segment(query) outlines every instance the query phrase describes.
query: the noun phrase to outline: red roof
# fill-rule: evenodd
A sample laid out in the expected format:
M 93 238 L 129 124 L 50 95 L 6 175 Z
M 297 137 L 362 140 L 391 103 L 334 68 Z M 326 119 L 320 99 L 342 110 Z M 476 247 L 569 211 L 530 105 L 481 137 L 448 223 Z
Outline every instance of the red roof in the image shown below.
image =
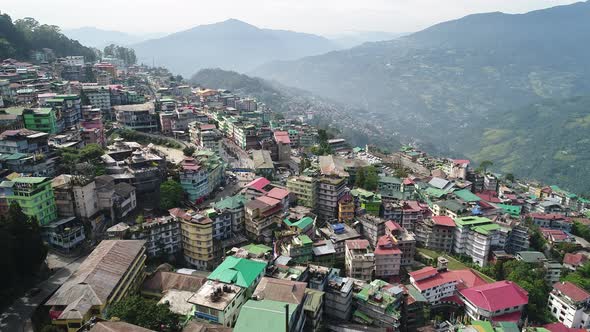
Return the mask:
M 402 251 L 394 244 L 392 239 L 389 235 L 385 235 L 381 237 L 378 240 L 377 246 L 374 252 L 375 255 L 401 255 Z
M 509 313 L 497 316 L 491 318 L 492 322 L 519 322 L 522 316 L 522 314 L 519 310 L 515 312 Z
M 200 130 L 211 130 L 216 128 L 215 124 L 204 124 L 200 125 Z
M 503 201 L 499 199 L 496 192 L 492 191 L 484 191 L 486 192 L 477 193 L 476 195 L 483 200 L 492 203 L 500 203 Z
M 386 222 L 385 221 L 385 226 L 390 232 L 392 231 L 401 230 L 401 226 L 396 222 L 390 220 Z
M 563 260 L 563 263 L 575 266 L 581 265 L 587 261 L 587 257 L 584 255 L 578 253 L 574 254 L 570 253 L 566 253 Z
M 267 194 L 267 196 L 277 199 L 281 200 L 288 196 L 289 194 L 290 193 L 286 190 L 281 188 L 272 188 Z
M 438 272 L 436 268 L 429 266 L 416 271 L 410 272 L 408 273 L 410 277 L 411 277 L 416 281 L 417 281 L 436 275 Z
M 347 248 L 356 249 L 366 249 L 370 247 L 370 244 L 368 240 L 363 239 L 359 239 L 357 240 L 347 240 L 346 239 L 345 244 Z
M 461 270 L 456 270 L 436 273 L 438 274 L 431 277 L 419 280 L 412 284 L 421 291 L 428 289 L 434 288 L 447 283 L 457 282 L 457 288 L 461 289 L 488 284 L 487 282 L 475 272 L 469 269 L 465 269 Z
M 554 214 L 536 213 L 532 213 L 528 215 L 534 219 L 549 220 L 561 220 L 570 221 L 570 218 L 568 218 L 562 215 L 558 214 Z
M 585 301 L 590 298 L 590 294 L 583 289 L 570 282 L 558 282 L 553 285 L 553 289 L 557 290 L 574 301 L 577 302 L 581 302 Z
M 460 291 L 460 294 L 468 301 L 474 305 L 485 310 L 494 312 L 495 311 L 528 304 L 528 293 L 518 285 L 510 281 L 503 280 L 494 283 L 468 288 Z
M 284 144 L 291 144 L 290 139 L 288 135 L 288 132 L 284 131 L 275 131 L 274 133 L 274 137 L 277 142 Z
M 433 223 L 440 226 L 455 227 L 456 225 L 454 221 L 451 217 L 445 216 L 433 216 L 432 219 Z
M 280 200 L 271 197 L 265 196 L 259 196 L 261 197 L 257 197 L 256 200 L 260 201 L 270 206 L 274 206 L 278 204 L 280 204 Z
M 410 178 L 406 178 L 405 180 L 404 178 L 403 184 L 406 185 L 414 185 L 414 183 Z
M 585 329 L 579 328 L 581 329 L 573 328 L 569 328 L 562 323 L 560 322 L 555 322 L 557 323 L 552 323 L 542 326 L 546 329 L 552 332 L 587 332 L 587 330 Z
M 470 160 L 460 159 L 457 159 L 453 160 L 454 164 L 462 165 L 463 164 L 470 164 Z
M 245 186 L 248 188 L 252 188 L 262 192 L 265 192 L 263 188 L 270 184 L 271 182 L 265 178 L 263 176 L 252 181 Z

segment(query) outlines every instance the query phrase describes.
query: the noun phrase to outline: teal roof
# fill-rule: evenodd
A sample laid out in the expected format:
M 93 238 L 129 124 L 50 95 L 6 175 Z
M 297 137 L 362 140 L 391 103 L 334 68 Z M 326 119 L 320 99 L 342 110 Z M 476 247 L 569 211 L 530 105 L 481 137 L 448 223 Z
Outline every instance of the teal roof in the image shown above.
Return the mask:
M 44 182 L 50 178 L 44 177 L 20 177 L 14 179 L 13 182 L 17 183 L 21 183 L 36 184 Z
M 447 192 L 438 188 L 428 187 L 425 191 L 426 195 L 430 196 L 431 197 L 439 198 L 447 194 Z
M 291 321 L 298 305 L 283 302 L 268 300 L 263 300 L 257 301 L 253 300 L 249 300 L 241 307 L 240 312 L 233 331 L 236 332 L 257 332 L 264 331 L 268 332 L 275 331 L 284 331 L 286 322 L 285 321 L 285 306 L 288 305 L 289 315 L 289 321 Z
M 496 224 L 486 224 L 482 225 L 478 225 L 472 228 L 472 230 L 483 235 L 487 235 L 491 232 L 500 229 L 500 226 Z
M 500 208 L 504 211 L 504 212 L 516 217 L 520 216 L 521 212 L 521 206 L 517 206 L 504 204 L 495 204 Z
M 0 160 L 18 160 L 28 156 L 29 155 L 25 154 L 17 152 L 17 153 L 2 155 L 0 155 Z
M 307 235 L 303 234 L 301 235 L 299 235 L 299 239 L 300 239 L 303 245 L 311 245 L 313 242 Z
M 462 189 L 454 192 L 452 192 L 456 195 L 462 200 L 466 202 L 476 202 L 481 200 L 479 197 L 470 191 L 466 189 Z
M 208 277 L 209 280 L 218 280 L 224 283 L 234 284 L 244 288 L 249 288 L 259 275 L 263 274 L 266 267 L 266 263 L 251 260 L 243 258 L 239 258 L 232 256 L 228 256 Z
M 520 332 L 520 329 L 519 329 L 517 324 L 513 322 L 499 322 L 497 323 L 496 332 Z
M 296 227 L 302 230 L 306 229 L 307 227 L 313 223 L 313 218 L 309 217 L 306 216 L 297 221 L 293 222 L 288 218 L 285 218 L 284 221 L 285 224 L 290 227 Z
M 465 217 L 455 218 L 454 220 L 457 225 L 462 227 L 463 226 L 468 226 L 485 224 L 492 223 L 492 221 L 488 218 L 484 217 L 472 216 L 467 216 L 469 217 Z
M 253 254 L 256 255 L 264 254 L 271 251 L 273 249 L 272 248 L 262 244 L 249 244 L 247 245 L 242 247 L 242 249 L 244 249 Z
M 220 210 L 229 209 L 234 209 L 239 208 L 244 206 L 245 202 L 249 201 L 248 200 L 244 195 L 239 194 L 237 195 L 228 197 L 219 201 L 215 203 L 214 202 L 214 207 Z

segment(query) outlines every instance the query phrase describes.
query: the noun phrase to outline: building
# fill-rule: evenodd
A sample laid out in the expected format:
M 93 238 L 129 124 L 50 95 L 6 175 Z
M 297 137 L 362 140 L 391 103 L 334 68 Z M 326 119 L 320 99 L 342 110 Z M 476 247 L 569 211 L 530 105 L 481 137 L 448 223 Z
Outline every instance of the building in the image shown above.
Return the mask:
M 247 201 L 246 196 L 239 194 L 237 195 L 231 196 L 223 199 L 213 204 L 213 207 L 222 214 L 229 214 L 231 222 L 231 231 L 235 234 L 242 234 L 244 230 L 245 224 L 245 213 L 244 206 Z
M 174 216 L 166 216 L 154 219 L 149 219 L 140 225 L 135 226 L 130 229 L 130 238 L 136 240 L 146 240 L 146 245 L 147 255 L 150 257 L 168 257 L 176 255 L 182 251 L 182 239 L 180 223 Z
M 522 313 L 525 307 L 528 303 L 528 293 L 514 282 L 504 280 L 489 284 L 477 286 L 465 289 L 459 291 L 459 295 L 465 305 L 465 313 L 473 320 L 502 321 L 506 321 L 519 323 L 522 317 Z
M 345 257 L 345 241 L 350 240 L 357 239 L 361 237 L 359 233 L 353 228 L 346 224 L 341 223 L 339 224 L 332 224 L 327 226 L 320 229 L 321 234 L 327 241 L 331 241 L 334 247 L 335 251 L 336 260 L 344 261 Z
M 576 270 L 587 262 L 588 258 L 587 256 L 581 253 L 566 253 L 563 260 L 563 264 L 564 268 L 566 268 L 572 271 Z
M 474 263 L 482 267 L 486 265 L 489 257 L 490 248 L 499 235 L 500 226 L 494 223 L 490 219 L 483 217 L 473 217 L 463 217 L 454 219 L 456 225 L 454 235 L 454 243 L 453 252 L 459 254 L 464 254 L 470 256 Z
M 402 189 L 402 182 L 399 178 L 387 176 L 380 176 L 377 189 L 379 194 L 384 198 L 394 198 L 398 197 L 398 193 L 401 193 Z
M 180 165 L 180 183 L 183 189 L 187 194 L 189 200 L 192 202 L 198 203 L 202 201 L 209 195 L 208 172 L 207 168 L 200 165 L 196 159 L 192 158 L 185 158 Z
M 332 268 L 327 278 L 327 285 L 325 291 L 325 312 L 328 317 L 335 320 L 346 321 L 350 319 L 352 312 L 353 282 L 352 278 L 344 278 L 340 276 L 340 269 Z
M 394 238 L 389 235 L 384 235 L 378 239 L 377 245 L 374 251 L 375 263 L 375 278 L 390 280 L 388 279 L 399 274 L 401 265 L 402 251 L 398 248 Z
M 112 118 L 111 111 L 111 103 L 110 90 L 108 86 L 98 86 L 88 85 L 82 87 L 82 99 L 87 98 L 87 102 L 83 103 L 86 105 L 92 105 L 92 106 L 100 109 L 104 117 L 104 118 L 108 120 Z
M 280 248 L 282 255 L 290 257 L 297 263 L 306 263 L 312 261 L 313 253 L 313 242 L 306 234 L 300 234 L 302 235 L 293 236 L 288 240 L 282 240 Z
M 553 289 L 549 295 L 548 306 L 552 316 L 569 328 L 577 328 L 588 329 L 590 326 L 590 294 L 583 289 L 569 282 L 558 282 L 553 285 Z
M 414 234 L 411 232 L 409 232 L 398 224 L 392 221 L 387 221 L 385 224 L 386 231 L 386 235 L 390 237 L 392 242 L 400 249 L 402 253 L 401 258 L 401 266 L 406 266 L 414 264 L 414 258 L 416 251 L 416 240 Z
M 179 208 L 174 208 L 169 211 L 171 216 L 175 217 L 180 223 L 182 238 L 182 247 L 185 260 L 193 267 L 200 270 L 209 270 L 213 267 L 214 261 L 213 224 L 212 220 L 202 214 L 192 211 L 185 211 Z
M 253 160 L 254 170 L 256 174 L 262 176 L 272 178 L 275 172 L 274 164 L 269 151 L 267 150 L 252 150 L 250 152 L 252 160 Z
M 83 224 L 75 217 L 69 217 L 54 221 L 42 227 L 41 228 L 41 233 L 44 241 L 51 247 L 61 252 L 69 252 L 79 247 L 84 241 L 86 239 Z
M 449 302 L 452 303 L 457 303 L 456 290 L 463 289 L 487 284 L 487 282 L 475 272 L 469 269 L 447 271 L 443 270 L 439 271 L 435 268 L 431 267 L 426 267 L 419 270 L 415 271 L 409 273 L 411 283 L 432 305 Z
M 381 195 L 365 190 L 361 188 L 355 188 L 350 193 L 354 198 L 359 211 L 363 211 L 362 212 L 372 216 L 380 216 L 382 201 Z
M 63 122 L 58 120 L 56 113 L 57 112 L 50 108 L 38 108 L 34 109 L 25 109 L 23 112 L 23 119 L 25 127 L 30 130 L 43 132 L 50 134 L 55 134 L 60 133 L 63 129 Z
M 85 144 L 85 145 L 92 144 L 97 144 L 103 147 L 106 145 L 106 139 L 104 133 L 104 128 L 102 120 L 102 116 L 101 112 L 99 108 L 93 108 L 90 106 L 83 106 L 81 110 L 82 120 L 80 124 L 81 128 L 81 137 Z
M 316 207 L 317 199 L 317 190 L 318 184 L 315 178 L 307 176 L 303 176 L 292 177 L 287 180 L 287 188 L 290 193 L 294 194 L 297 200 L 297 204 L 313 209 L 317 208 Z
M 127 105 L 114 106 L 117 123 L 125 128 L 144 132 L 153 133 L 158 132 L 158 121 L 155 112 L 155 108 L 153 102 L 148 102 L 143 104 Z
M 353 314 L 353 321 L 369 325 L 374 325 L 383 328 L 389 328 L 398 331 L 401 325 L 402 311 L 402 306 L 404 295 L 404 290 L 401 285 L 393 285 L 381 280 L 377 279 L 369 283 L 364 285 L 360 291 L 354 295 L 354 302 L 357 308 Z
M 0 134 L 0 154 L 13 154 L 17 153 L 28 154 L 43 154 L 49 152 L 48 139 L 49 135 L 47 133 L 26 129 L 20 129 L 16 130 L 9 130 L 5 131 Z
M 428 218 L 417 224 L 415 233 L 417 242 L 427 248 L 437 251 L 451 252 L 453 248 L 453 243 L 455 228 L 455 222 L 451 217 L 445 216 L 432 216 L 432 218 Z
M 143 281 L 146 257 L 145 252 L 144 241 L 126 240 L 103 240 L 45 304 L 50 307 L 49 314 L 53 324 L 66 328 L 68 332 L 75 332 L 93 316 L 104 318 L 105 309 L 111 304 L 118 302 L 128 294 L 137 290 Z
M 41 104 L 42 107 L 48 107 L 54 110 L 58 115 L 59 113 L 63 122 L 63 128 L 67 129 L 78 126 L 81 118 L 81 99 L 79 95 L 72 94 L 68 95 L 57 95 L 44 101 L 44 104 Z
M 339 199 L 338 204 L 338 222 L 343 223 L 349 223 L 353 221 L 355 216 L 355 203 L 353 197 L 348 193 Z
M 375 257 L 368 240 L 347 240 L 345 243 L 345 263 L 347 276 L 357 279 L 368 281 L 372 280 L 375 263 Z
M 12 194 L 6 197 L 8 206 L 14 202 L 19 204 L 24 214 L 35 219 L 41 226 L 45 225 L 57 219 L 57 209 L 54 196 L 51 185 L 51 179 L 44 177 L 19 177 L 12 180 L 13 184 L 12 189 Z
M 329 222 L 337 218 L 338 208 L 338 201 L 345 193 L 347 179 L 344 177 L 322 176 L 318 179 L 317 194 L 317 208 L 318 218 L 323 220 Z
M 358 218 L 357 222 L 360 226 L 361 232 L 364 238 L 367 239 L 372 246 L 376 246 L 378 240 L 381 236 L 386 234 L 386 229 L 385 220 L 375 216 L 369 215 L 363 215 Z
M 303 306 L 306 317 L 304 328 L 305 332 L 306 331 L 316 332 L 321 331 L 322 325 L 322 317 L 324 313 L 324 292 L 314 289 L 306 288 L 305 292 L 306 296 L 305 301 Z
M 565 216 L 561 214 L 551 213 L 532 213 L 528 215 L 532 220 L 533 224 L 542 228 L 557 230 L 563 230 L 571 233 L 571 230 L 573 223 L 572 219 Z

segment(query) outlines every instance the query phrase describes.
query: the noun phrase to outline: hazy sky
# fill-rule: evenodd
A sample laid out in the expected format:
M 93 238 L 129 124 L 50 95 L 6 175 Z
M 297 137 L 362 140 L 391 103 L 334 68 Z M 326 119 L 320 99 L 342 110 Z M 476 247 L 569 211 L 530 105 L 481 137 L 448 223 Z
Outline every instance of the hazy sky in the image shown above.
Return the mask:
M 73 28 L 88 26 L 134 33 L 173 32 L 189 28 L 201 24 L 213 23 L 230 18 L 236 18 L 261 27 L 322 34 L 336 34 L 347 31 L 374 31 L 407 32 L 415 31 L 439 22 L 457 18 L 473 13 L 499 11 L 510 13 L 521 13 L 537 9 L 576 2 L 565 0 L 74 0 L 2 0 L 1 10 L 11 15 L 14 19 L 31 16 L 43 23 L 59 25 L 63 28 Z

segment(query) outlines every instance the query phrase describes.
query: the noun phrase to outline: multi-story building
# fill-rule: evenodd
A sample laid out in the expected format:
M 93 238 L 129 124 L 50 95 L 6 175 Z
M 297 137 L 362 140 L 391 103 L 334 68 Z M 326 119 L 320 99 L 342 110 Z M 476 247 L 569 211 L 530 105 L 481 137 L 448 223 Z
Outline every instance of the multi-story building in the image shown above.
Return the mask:
M 213 208 L 223 214 L 229 214 L 231 222 L 231 231 L 236 234 L 242 234 L 245 226 L 245 213 L 244 206 L 247 201 L 246 196 L 239 194 L 229 197 L 225 198 L 213 204 Z
M 83 104 L 88 105 L 92 105 L 93 107 L 100 108 L 104 118 L 107 119 L 112 119 L 111 108 L 111 97 L 109 87 L 107 86 L 86 85 L 82 87 L 82 99 L 87 98 L 87 101 Z
M 567 327 L 570 328 L 589 329 L 590 325 L 590 293 L 570 282 L 558 282 L 553 285 L 553 289 L 550 293 L 548 303 L 548 308 L 550 311 L 552 316 Z
M 383 328 L 392 328 L 394 332 L 399 330 L 401 324 L 402 312 L 402 306 L 404 295 L 404 288 L 400 285 L 393 285 L 381 280 L 377 279 L 369 283 L 364 285 L 359 293 L 354 294 L 354 302 L 357 308 L 353 315 L 353 320 L 363 324 L 374 325 Z
M 27 216 L 35 218 L 40 225 L 46 225 L 57 218 L 57 209 L 54 196 L 51 185 L 51 179 L 44 177 L 20 177 L 12 180 L 13 184 L 12 189 L 12 195 L 6 197 L 8 205 L 14 202 L 20 205 L 23 211 Z
M 208 172 L 207 168 L 202 166 L 193 158 L 185 158 L 180 165 L 180 183 L 183 189 L 187 194 L 188 198 L 191 202 L 198 203 L 204 200 L 209 195 Z
M 438 251 L 451 252 L 453 248 L 453 241 L 455 230 L 455 223 L 451 217 L 445 216 L 432 216 L 432 218 L 428 218 L 417 224 L 415 233 L 417 242 L 427 248 Z
M 530 237 L 528 231 L 529 231 L 527 227 L 519 224 L 514 226 L 511 230 L 506 241 L 505 248 L 506 252 L 513 254 L 520 251 L 524 251 L 528 249 L 530 245 L 530 240 L 529 242 Z
M 453 252 L 459 254 L 464 254 L 470 256 L 475 264 L 483 267 L 487 264 L 490 248 L 495 239 L 500 228 L 500 226 L 494 223 L 490 219 L 483 217 L 463 217 L 454 219 L 456 225 L 454 235 L 454 243 Z
M 170 209 L 170 214 L 180 222 L 182 237 L 182 244 L 185 261 L 198 270 L 210 270 L 213 266 L 214 260 L 213 223 L 211 219 L 201 214 L 194 212 L 188 212 L 178 208 Z
M 44 104 L 41 104 L 42 107 L 49 107 L 56 111 L 56 113 L 60 115 L 63 122 L 63 127 L 68 129 L 73 127 L 77 127 L 80 121 L 81 117 L 81 99 L 79 95 L 57 95 L 52 98 L 45 100 Z
M 182 250 L 182 237 L 180 223 L 178 219 L 172 215 L 148 220 L 139 225 L 135 226 L 130 229 L 130 238 L 136 240 L 145 240 L 146 242 L 147 255 L 150 257 L 169 257 L 181 252 Z
M 50 134 L 56 134 L 63 131 L 63 121 L 57 118 L 56 111 L 50 108 L 37 108 L 35 109 L 25 109 L 23 112 L 23 118 L 24 124 L 26 129 L 43 132 Z
M 306 263 L 312 261 L 313 245 L 313 241 L 305 234 L 295 236 L 291 237 L 290 240 L 281 242 L 281 251 L 282 255 L 290 257 L 297 263 Z
M 352 311 L 353 281 L 351 278 L 344 278 L 340 276 L 340 269 L 333 268 L 330 272 L 327 278 L 328 280 L 325 292 L 325 314 L 329 317 L 336 320 L 347 321 L 350 319 Z
M 81 221 L 75 217 L 69 217 L 54 221 L 42 227 L 41 232 L 43 239 L 49 246 L 61 252 L 68 252 L 80 246 L 84 241 L 86 239 L 83 225 Z
M 340 198 L 338 202 L 338 222 L 343 223 L 349 223 L 353 221 L 355 216 L 355 203 L 353 197 L 348 193 Z
M 81 137 L 86 145 L 91 144 L 97 144 L 103 147 L 106 145 L 106 139 L 104 133 L 104 126 L 103 126 L 101 110 L 98 108 L 93 108 L 90 106 L 83 106 L 81 109 L 82 119 L 80 123 L 81 129 Z
M 392 238 L 392 240 L 402 252 L 401 259 L 401 266 L 413 265 L 414 261 L 414 257 L 416 252 L 416 241 L 415 237 L 413 233 L 408 231 L 402 227 L 398 224 L 392 221 L 387 221 L 385 224 L 386 234 Z
M 373 275 L 375 261 L 375 257 L 368 240 L 347 240 L 345 243 L 345 261 L 347 276 L 367 281 L 372 279 Z
M 29 154 L 43 154 L 49 152 L 48 139 L 49 135 L 47 133 L 35 131 L 27 129 L 19 129 L 17 130 L 9 130 L 5 131 L 0 134 L 0 154 L 12 154 L 16 153 Z
M 361 188 L 356 188 L 351 191 L 351 194 L 354 198 L 356 202 L 357 211 L 362 211 L 367 214 L 373 216 L 379 216 L 381 208 L 382 200 L 381 195 L 365 190 Z
M 524 308 L 528 303 L 528 293 L 514 282 L 503 280 L 491 284 L 481 285 L 465 289 L 459 291 L 459 296 L 465 305 L 465 312 L 472 320 L 505 321 L 520 322 Z
M 364 238 L 367 239 L 372 246 L 376 246 L 378 240 L 381 236 L 386 234 L 386 227 L 385 225 L 386 221 L 378 217 L 370 215 L 362 215 L 357 220 L 361 227 L 361 232 Z
M 95 181 L 87 179 L 83 177 L 63 174 L 52 179 L 52 187 L 59 216 L 66 217 L 76 216 L 83 220 L 87 220 L 99 211 L 97 200 L 96 186 Z
M 345 257 L 345 241 L 350 240 L 357 239 L 361 237 L 359 233 L 354 229 L 348 225 L 343 223 L 336 224 L 332 224 L 320 229 L 321 234 L 327 241 L 331 241 L 334 247 L 335 251 L 335 258 L 338 260 L 343 261 Z
M 273 221 L 273 216 L 282 212 L 284 210 L 280 200 L 265 196 L 261 196 L 249 201 L 245 205 L 245 227 L 248 237 L 255 240 L 262 240 L 265 238 L 270 240 L 270 228 L 276 225 Z
M 457 289 L 463 289 L 487 284 L 488 283 L 475 272 L 469 269 L 448 271 L 444 270 L 440 271 L 433 267 L 429 266 L 409 273 L 410 279 L 410 283 L 432 304 L 436 304 L 448 302 L 456 302 L 455 297 Z
M 387 176 L 380 176 L 378 184 L 378 191 L 380 195 L 384 198 L 396 198 L 402 190 L 401 189 L 402 182 L 399 178 Z
M 330 176 L 322 176 L 318 179 L 317 194 L 317 209 L 318 217 L 323 220 L 329 222 L 337 218 L 338 208 L 338 201 L 345 193 L 347 181 L 346 177 Z
M 116 117 L 116 121 L 125 128 L 145 132 L 158 132 L 158 123 L 153 102 L 148 102 L 143 104 L 127 105 L 114 106 Z
M 315 178 L 307 176 L 303 176 L 292 177 L 287 180 L 287 187 L 289 191 L 294 194 L 297 200 L 297 204 L 313 209 L 317 208 L 316 207 L 317 199 L 317 193 L 318 183 Z
M 545 228 L 557 230 L 563 230 L 571 233 L 571 230 L 573 223 L 572 219 L 565 216 L 561 214 L 551 213 L 532 213 L 528 215 L 532 220 L 533 224 L 542 228 Z
M 306 317 L 304 328 L 305 332 L 306 331 L 316 332 L 321 330 L 322 318 L 324 311 L 324 292 L 314 289 L 307 288 L 305 291 L 306 295 L 306 298 L 303 306 Z
M 389 279 L 390 277 L 399 275 L 401 265 L 402 251 L 398 248 L 394 238 L 389 235 L 383 235 L 378 241 L 374 251 L 375 261 L 375 278 Z
M 195 158 L 201 166 L 207 170 L 207 178 L 208 190 L 209 194 L 214 192 L 224 183 L 225 179 L 225 169 L 226 165 L 218 154 L 212 151 L 206 150 L 198 150 L 194 155 Z
M 196 121 L 198 122 L 192 122 L 188 125 L 190 137 L 191 142 L 196 145 L 205 149 L 220 153 L 222 145 L 223 134 L 218 130 L 214 124 L 203 123 Z
M 53 324 L 64 327 L 68 332 L 78 331 L 82 325 L 93 317 L 105 318 L 105 309 L 110 305 L 118 302 L 129 294 L 135 292 L 143 282 L 146 256 L 145 252 L 144 241 L 132 240 L 103 240 L 56 292 L 45 304 L 50 307 L 49 314 Z

